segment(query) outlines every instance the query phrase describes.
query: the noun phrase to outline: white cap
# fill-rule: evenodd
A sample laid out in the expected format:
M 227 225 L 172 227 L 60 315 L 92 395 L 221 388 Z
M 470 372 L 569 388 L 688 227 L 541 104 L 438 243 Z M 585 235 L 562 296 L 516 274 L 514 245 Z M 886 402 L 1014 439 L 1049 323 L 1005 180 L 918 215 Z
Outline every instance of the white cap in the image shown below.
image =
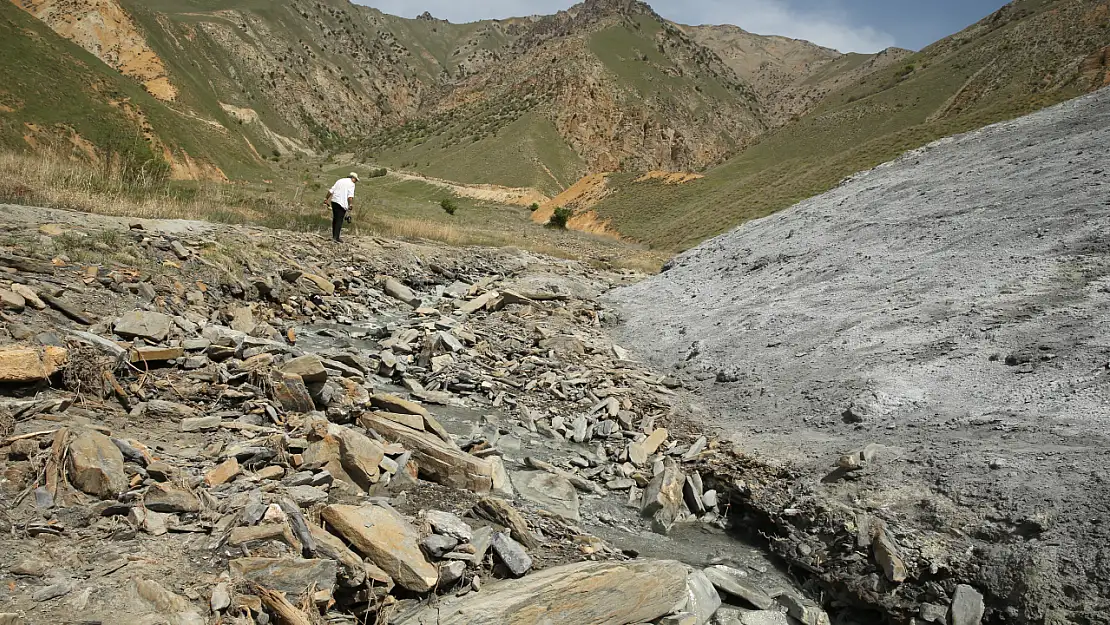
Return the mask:
M 351 172 L 348 177 L 353 179 L 356 181 L 360 180 L 359 179 L 359 175 L 355 172 Z

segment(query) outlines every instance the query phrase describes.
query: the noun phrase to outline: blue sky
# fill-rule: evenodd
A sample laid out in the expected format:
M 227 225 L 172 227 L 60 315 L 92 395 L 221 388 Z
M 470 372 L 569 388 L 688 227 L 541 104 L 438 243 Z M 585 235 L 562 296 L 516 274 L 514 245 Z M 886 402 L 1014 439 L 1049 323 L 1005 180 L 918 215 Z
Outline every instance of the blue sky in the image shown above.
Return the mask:
M 1000 0 L 648 0 L 655 10 L 668 19 L 685 24 L 730 23 L 760 34 L 773 34 L 805 39 L 846 52 L 874 52 L 893 45 L 917 50 L 990 14 L 1007 2 Z M 434 16 L 458 22 L 556 12 L 574 4 L 574 0 L 355 0 L 390 13 L 411 18 L 428 9 Z

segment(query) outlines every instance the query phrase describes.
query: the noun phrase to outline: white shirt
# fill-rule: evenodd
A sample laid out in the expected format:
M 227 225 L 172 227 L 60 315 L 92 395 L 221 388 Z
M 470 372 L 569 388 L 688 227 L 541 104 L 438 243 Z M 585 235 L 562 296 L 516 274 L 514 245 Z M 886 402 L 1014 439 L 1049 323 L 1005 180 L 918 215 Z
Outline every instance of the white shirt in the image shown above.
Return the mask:
M 330 190 L 331 196 L 331 201 L 337 203 L 346 210 L 349 210 L 349 200 L 355 196 L 355 183 L 349 178 L 342 178 L 337 181 Z

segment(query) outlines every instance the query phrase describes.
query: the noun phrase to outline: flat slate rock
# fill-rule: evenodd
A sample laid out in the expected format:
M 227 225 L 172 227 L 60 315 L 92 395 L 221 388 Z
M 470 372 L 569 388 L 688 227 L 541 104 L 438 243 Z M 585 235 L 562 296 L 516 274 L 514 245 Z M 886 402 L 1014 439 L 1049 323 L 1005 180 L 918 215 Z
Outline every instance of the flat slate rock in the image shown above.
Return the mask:
M 156 483 L 149 488 L 143 497 L 143 505 L 150 510 L 163 513 L 195 513 L 200 511 L 201 507 L 199 500 L 190 492 L 166 483 Z
M 372 505 L 357 506 L 343 505 L 330 505 L 323 510 L 322 517 L 334 531 L 352 545 L 355 550 L 365 556 L 384 571 L 399 585 L 414 592 L 427 592 L 436 586 L 439 574 L 437 567 L 427 561 L 419 545 L 420 537 L 416 529 L 403 517 L 391 509 Z
M 162 313 L 138 310 L 134 310 L 125 314 L 115 321 L 113 329 L 117 335 L 126 338 L 140 338 L 156 342 L 165 340 L 174 324 L 172 318 Z
M 265 588 L 288 593 L 294 597 L 299 597 L 311 589 L 333 591 L 335 586 L 338 570 L 337 564 L 334 560 L 322 559 L 307 560 L 292 558 L 240 558 L 229 562 L 229 569 L 233 577 L 253 582 Z
M 544 471 L 518 471 L 511 473 L 512 485 L 520 496 L 549 512 L 570 521 L 575 522 L 580 521 L 579 502 L 577 491 L 567 478 Z
M 716 565 L 704 569 L 704 573 L 717 589 L 727 594 L 741 599 L 760 610 L 767 610 L 776 605 L 774 599 L 755 584 L 741 571 L 722 565 Z
M 433 606 L 421 606 L 395 620 L 395 625 L 580 625 L 619 625 L 649 622 L 670 614 L 678 604 L 686 599 L 687 567 L 676 561 L 638 561 L 628 563 L 582 562 L 547 569 L 520 579 L 505 581 L 483 586 L 481 592 L 460 597 L 443 599 Z
M 522 545 L 514 540 L 506 532 L 498 532 L 493 535 L 491 544 L 493 551 L 514 577 L 521 577 L 532 568 L 532 559 Z
M 0 383 L 29 383 L 45 380 L 57 373 L 66 363 L 68 356 L 67 350 L 61 347 L 47 346 L 43 348 L 15 347 L 0 348 Z

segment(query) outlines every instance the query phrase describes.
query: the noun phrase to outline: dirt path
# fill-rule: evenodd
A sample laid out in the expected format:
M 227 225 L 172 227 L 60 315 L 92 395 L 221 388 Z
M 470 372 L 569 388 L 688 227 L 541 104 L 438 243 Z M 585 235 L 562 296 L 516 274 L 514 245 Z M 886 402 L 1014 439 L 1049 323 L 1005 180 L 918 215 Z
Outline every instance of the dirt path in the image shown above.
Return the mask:
M 1106 332 L 1110 313 L 1110 89 L 1038 114 L 930 145 L 774 216 L 748 224 L 679 256 L 665 274 L 617 292 L 612 298 L 626 316 L 621 335 L 655 364 L 686 380 L 703 398 L 690 408 L 752 455 L 801 469 L 819 502 L 886 521 L 908 570 L 906 584 L 884 579 L 855 594 L 880 596 L 889 608 L 909 615 L 918 603 L 944 603 L 957 581 L 972 584 L 987 595 L 988 618 L 995 622 L 1104 619 L 1110 593 L 1110 507 L 1105 496 L 1110 468 L 1110 344 Z M 841 457 L 874 444 L 864 463 Z
M 443 188 L 459 196 L 478 200 L 525 207 L 535 204 L 544 204 L 549 198 L 534 188 L 517 188 L 486 184 L 465 184 L 434 178 L 399 170 L 390 170 L 389 175 L 400 179 L 417 181 Z

